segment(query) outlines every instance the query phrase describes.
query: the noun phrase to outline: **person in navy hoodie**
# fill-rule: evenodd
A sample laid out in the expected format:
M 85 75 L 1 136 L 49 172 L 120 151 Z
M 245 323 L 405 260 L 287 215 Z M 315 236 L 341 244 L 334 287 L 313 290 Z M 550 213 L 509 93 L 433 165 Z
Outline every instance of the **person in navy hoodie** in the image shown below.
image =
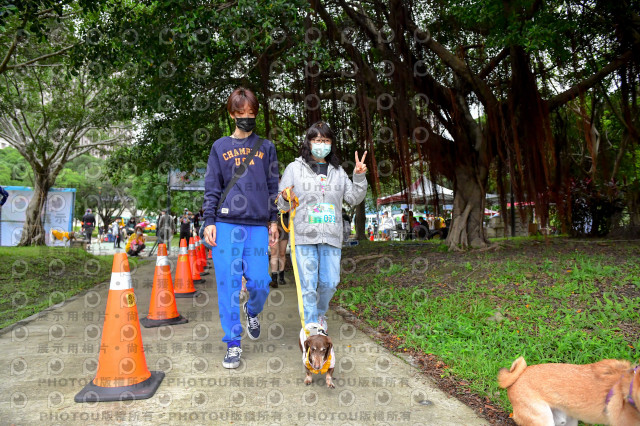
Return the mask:
M 260 335 L 260 324 L 257 317 L 262 311 L 269 292 L 270 276 L 268 272 L 269 264 L 267 245 L 273 245 L 278 241 L 277 214 L 275 199 L 278 194 L 279 171 L 275 146 L 265 139 L 254 157 L 249 163 L 246 171 L 237 181 L 219 207 L 219 200 L 236 170 L 248 155 L 259 138 L 253 131 L 259 104 L 253 92 L 243 87 L 232 91 L 227 103 L 228 112 L 237 125 L 231 136 L 222 137 L 213 143 L 208 160 L 205 177 L 204 212 L 204 239 L 210 245 L 215 271 L 218 296 L 219 313 L 224 334 L 223 342 L 227 343 L 227 351 L 223 363 L 224 368 L 236 368 L 240 365 L 242 328 L 239 309 L 239 298 L 243 274 L 247 281 L 246 286 L 250 299 L 242 305 L 242 315 L 246 320 L 248 338 L 257 339 Z
M 0 206 L 4 205 L 6 201 L 9 196 L 9 193 L 0 186 Z

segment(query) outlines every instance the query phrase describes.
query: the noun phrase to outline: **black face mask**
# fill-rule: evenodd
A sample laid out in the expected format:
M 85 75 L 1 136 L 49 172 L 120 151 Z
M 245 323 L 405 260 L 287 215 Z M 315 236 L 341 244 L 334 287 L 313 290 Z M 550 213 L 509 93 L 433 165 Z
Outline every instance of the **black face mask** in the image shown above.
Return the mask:
M 245 132 L 251 132 L 256 126 L 256 119 L 254 118 L 237 118 L 235 119 L 236 125 L 240 130 L 241 130 Z

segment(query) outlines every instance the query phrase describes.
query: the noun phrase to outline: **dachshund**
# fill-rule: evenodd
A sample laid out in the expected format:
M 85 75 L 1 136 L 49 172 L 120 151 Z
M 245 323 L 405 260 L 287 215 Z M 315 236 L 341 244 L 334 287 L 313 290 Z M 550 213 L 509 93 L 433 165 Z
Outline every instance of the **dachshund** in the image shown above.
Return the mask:
M 302 354 L 302 362 L 306 369 L 306 376 L 304 382 L 307 386 L 312 383 L 312 374 L 326 374 L 325 381 L 328 388 L 335 388 L 332 378 L 335 365 L 335 355 L 332 342 L 330 338 L 322 328 L 318 324 L 314 324 L 317 334 L 312 334 L 307 337 L 305 330 L 301 328 L 299 344 Z M 314 327 L 310 327 L 312 324 L 308 324 L 306 328 L 314 329 Z

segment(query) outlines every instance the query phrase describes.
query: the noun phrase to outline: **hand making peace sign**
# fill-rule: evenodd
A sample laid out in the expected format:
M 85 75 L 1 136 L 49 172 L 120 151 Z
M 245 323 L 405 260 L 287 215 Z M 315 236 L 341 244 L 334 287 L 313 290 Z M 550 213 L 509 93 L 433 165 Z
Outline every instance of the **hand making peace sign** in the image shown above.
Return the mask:
M 365 158 L 367 154 L 366 150 L 361 159 L 358 158 L 358 153 L 356 150 L 355 155 L 355 168 L 354 172 L 357 174 L 367 173 L 367 168 L 365 164 L 364 163 Z

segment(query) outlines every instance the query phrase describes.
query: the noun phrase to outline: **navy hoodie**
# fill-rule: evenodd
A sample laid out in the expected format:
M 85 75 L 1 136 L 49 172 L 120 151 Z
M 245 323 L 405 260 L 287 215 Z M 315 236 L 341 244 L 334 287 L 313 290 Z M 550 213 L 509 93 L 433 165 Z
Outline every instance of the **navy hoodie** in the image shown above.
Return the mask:
M 220 209 L 218 209 L 219 200 L 223 192 L 234 175 L 235 171 L 249 154 L 258 137 L 254 132 L 246 139 L 235 139 L 229 136 L 222 137 L 213 143 L 208 160 L 205 177 L 204 210 L 204 227 L 220 222 L 249 225 L 267 225 L 268 221 L 277 221 L 277 208 L 275 201 L 278 191 L 278 185 L 279 173 L 276 150 L 272 142 L 264 139 L 262 145 L 249 165 L 245 174 L 241 176 L 228 194 Z

